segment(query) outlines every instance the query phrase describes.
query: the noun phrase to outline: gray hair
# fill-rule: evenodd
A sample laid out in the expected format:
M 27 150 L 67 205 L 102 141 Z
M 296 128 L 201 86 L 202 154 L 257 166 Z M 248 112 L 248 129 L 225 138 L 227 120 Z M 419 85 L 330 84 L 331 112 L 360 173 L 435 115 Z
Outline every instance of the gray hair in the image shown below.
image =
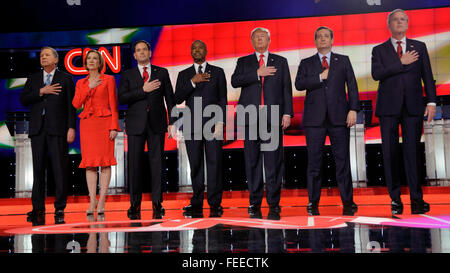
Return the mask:
M 319 26 L 321 27 L 317 28 L 314 34 L 314 37 L 316 41 L 318 31 L 323 30 L 321 29 L 325 29 L 329 31 L 330 33 L 331 39 L 333 39 L 333 33 L 332 29 L 329 28 L 325 26 Z
M 46 49 L 47 49 L 51 50 L 54 56 L 59 60 L 59 56 L 57 51 L 53 48 L 48 46 L 45 46 L 41 48 L 41 52 Z
M 404 10 L 402 9 L 397 9 L 393 10 L 393 11 L 389 13 L 387 20 L 387 24 L 389 25 L 391 20 L 391 18 L 395 13 L 400 12 L 401 12 L 406 15 L 407 21 L 409 20 L 408 16 Z
M 267 29 L 262 27 L 258 27 L 254 29 L 253 29 L 251 33 L 251 38 L 253 38 L 253 34 L 257 31 L 261 31 L 266 32 L 269 38 L 270 38 L 270 31 Z

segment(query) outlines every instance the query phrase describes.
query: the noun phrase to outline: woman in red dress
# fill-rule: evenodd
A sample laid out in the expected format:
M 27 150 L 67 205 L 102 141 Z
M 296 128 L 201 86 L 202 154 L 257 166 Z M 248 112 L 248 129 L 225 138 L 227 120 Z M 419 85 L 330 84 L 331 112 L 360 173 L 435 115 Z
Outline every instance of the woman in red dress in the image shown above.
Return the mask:
M 86 168 L 86 177 L 90 199 L 90 205 L 87 214 L 91 216 L 96 208 L 98 213 L 103 215 L 105 208 L 105 200 L 111 177 L 111 166 L 117 164 L 114 154 L 114 140 L 120 130 L 118 119 L 118 107 L 115 80 L 113 76 L 103 74 L 104 60 L 100 53 L 95 50 L 91 50 L 86 54 L 85 67 L 89 73 L 87 77 L 78 81 L 76 85 L 75 95 L 72 103 L 75 108 L 79 109 L 83 107 L 83 111 L 79 114 L 80 120 L 80 140 L 82 160 L 78 168 Z M 100 181 L 100 196 L 98 202 L 96 197 L 97 181 L 97 170 L 98 166 L 101 170 Z

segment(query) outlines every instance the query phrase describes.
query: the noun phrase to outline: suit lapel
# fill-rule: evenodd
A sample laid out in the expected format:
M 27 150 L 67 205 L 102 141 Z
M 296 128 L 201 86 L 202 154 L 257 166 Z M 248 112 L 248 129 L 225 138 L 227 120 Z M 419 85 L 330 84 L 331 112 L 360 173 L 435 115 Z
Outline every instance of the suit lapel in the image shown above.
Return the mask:
M 204 69 L 205 72 L 210 74 L 212 77 L 211 67 L 209 63 L 207 63 L 206 66 L 205 71 Z
M 256 67 L 256 69 L 259 69 L 259 56 L 255 55 L 257 54 L 255 52 L 250 59 L 251 63 L 250 63 L 252 67 Z
M 273 55 L 270 53 L 269 53 L 267 62 L 266 66 L 274 66 L 274 62 Z M 259 63 L 258 64 L 259 66 Z
M 60 74 L 58 70 L 56 69 L 53 77 L 52 80 L 51 84 L 53 84 L 57 83 L 60 79 Z
M 336 66 L 337 66 L 339 61 L 339 57 L 337 56 L 333 53 L 331 53 L 330 58 L 330 63 L 329 67 L 328 80 L 330 80 L 330 79 L 334 73 L 335 69 L 336 71 Z
M 272 54 L 270 52 L 268 55 L 266 66 L 275 66 L 275 61 Z M 269 77 L 265 77 L 264 82 L 265 85 L 268 82 L 266 81 L 271 81 L 271 79 L 275 76 L 267 76 Z M 258 63 L 258 68 L 259 66 L 259 61 Z M 276 77 L 276 72 L 275 75 Z
M 319 73 L 320 73 L 324 70 L 321 62 L 320 57 L 318 53 L 316 53 L 313 57 L 313 62 L 314 66 Z
M 391 55 L 391 58 L 398 58 L 397 52 L 396 51 L 392 44 L 390 39 L 388 39 L 384 44 L 385 47 L 387 52 Z
M 143 82 L 143 78 L 140 73 L 140 71 L 137 65 L 134 69 L 133 73 L 136 80 L 139 80 Z
M 191 79 L 193 78 L 191 77 L 194 77 L 196 73 L 195 68 L 195 67 L 193 64 L 190 68 L 189 66 L 188 74 L 188 78 Z
M 41 70 L 38 76 L 38 80 L 40 81 L 38 81 L 40 85 L 40 87 L 44 87 L 45 86 L 44 79 L 43 70 Z
M 406 48 L 405 52 L 410 51 L 416 50 L 411 40 L 410 39 L 406 39 Z
M 150 77 L 150 81 L 152 81 L 156 79 L 157 79 L 158 71 L 158 70 L 155 66 L 151 65 L 150 66 L 151 73 Z

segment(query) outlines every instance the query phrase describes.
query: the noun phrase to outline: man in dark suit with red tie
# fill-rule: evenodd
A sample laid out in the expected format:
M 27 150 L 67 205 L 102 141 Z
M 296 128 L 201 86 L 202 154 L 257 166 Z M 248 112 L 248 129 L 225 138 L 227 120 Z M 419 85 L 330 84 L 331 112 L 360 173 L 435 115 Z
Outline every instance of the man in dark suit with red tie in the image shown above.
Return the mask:
M 429 211 L 429 204 L 424 202 L 419 173 L 421 167 L 419 151 L 420 138 L 422 133 L 424 116 L 428 116 L 427 122 L 432 122 L 436 112 L 436 90 L 427 49 L 425 43 L 419 41 L 406 38 L 405 34 L 408 28 L 408 17 L 405 11 L 398 9 L 391 12 L 388 17 L 388 27 L 392 35 L 390 39 L 383 43 L 374 47 L 372 53 L 372 76 L 374 80 L 379 81 L 378 93 L 376 107 L 376 115 L 380 120 L 380 125 L 385 176 L 386 181 L 391 199 L 391 208 L 392 214 L 403 214 L 403 204 L 400 197 L 399 150 L 399 124 L 402 129 L 403 155 L 407 181 L 410 190 L 411 210 L 413 214 L 421 214 Z M 422 94 L 422 81 L 424 81 L 427 106 L 424 108 Z
M 268 52 L 270 41 L 270 31 L 264 28 L 255 28 L 251 34 L 252 45 L 256 52 L 252 54 L 238 59 L 236 67 L 231 79 L 231 83 L 234 88 L 241 88 L 241 92 L 238 105 L 248 110 L 248 106 L 256 108 L 257 120 L 245 119 L 245 128 L 244 151 L 246 174 L 250 195 L 250 205 L 248 209 L 250 216 L 256 218 L 261 218 L 261 205 L 264 191 L 263 170 L 264 165 L 266 188 L 266 199 L 269 206 L 268 219 L 279 220 L 281 209 L 279 205 L 282 179 L 283 151 L 283 132 L 290 124 L 290 120 L 293 115 L 292 86 L 287 58 Z M 275 134 L 279 141 L 273 145 L 276 147 L 264 148 L 266 143 L 274 138 L 263 139 L 260 130 L 262 125 L 266 126 Z M 252 131 L 256 134 L 256 140 L 251 137 Z M 241 114 L 237 108 L 237 116 Z M 273 112 L 277 116 L 272 116 Z
M 333 31 L 327 27 L 319 27 L 315 33 L 315 42 L 318 53 L 301 61 L 297 74 L 295 84 L 297 90 L 306 90 L 303 120 L 303 125 L 305 129 L 308 155 L 307 176 L 307 182 L 309 202 L 307 206 L 308 215 L 319 215 L 318 207 L 320 198 L 322 177 L 321 172 L 323 153 L 326 135 L 330 137 L 331 146 L 336 166 L 336 178 L 340 192 L 344 215 L 353 215 L 357 210 L 357 206 L 353 201 L 353 192 L 350 167 L 350 154 L 349 150 L 350 140 L 350 127 L 356 123 L 356 114 L 360 109 L 357 82 L 348 56 L 337 54 L 331 51 L 333 40 Z M 346 93 L 346 83 L 348 92 Z
M 30 106 L 29 136 L 31 140 L 33 163 L 33 177 L 32 200 L 33 210 L 27 214 L 30 222 L 42 222 L 45 212 L 45 158 L 49 152 L 51 161 L 55 183 L 55 223 L 64 223 L 64 211 L 67 202 L 68 170 L 68 144 L 73 142 L 75 138 L 76 120 L 76 109 L 71 105 L 75 90 L 72 76 L 57 69 L 58 53 L 53 47 L 43 47 L 40 54 L 40 62 L 43 70 L 30 76 L 27 81 L 20 95 L 20 102 L 25 106 Z
M 167 69 L 150 64 L 151 51 L 150 44 L 142 39 L 134 43 L 134 58 L 138 61 L 138 66 L 124 72 L 119 86 L 118 95 L 120 104 L 128 104 L 125 122 L 126 131 L 128 139 L 128 177 L 130 193 L 130 201 L 131 205 L 127 213 L 130 219 L 140 219 L 140 214 L 142 197 L 143 177 L 142 172 L 144 167 L 141 163 L 146 142 L 148 149 L 149 168 L 151 173 L 151 185 L 153 209 L 153 218 L 161 218 L 164 214 L 162 203 L 161 179 L 162 175 L 162 161 L 164 150 L 165 134 L 168 130 L 168 137 L 171 138 L 173 119 L 169 117 L 169 126 L 167 112 L 164 103 L 164 98 L 169 114 L 175 105 L 173 90 Z
M 191 44 L 191 55 L 194 61 L 192 66 L 179 72 L 176 85 L 175 94 L 175 98 L 177 105 L 186 101 L 186 107 L 191 111 L 191 118 L 183 117 L 183 135 L 184 135 L 187 153 L 189 160 L 191 178 L 192 182 L 193 194 L 189 205 L 184 207 L 185 216 L 197 217 L 202 217 L 203 205 L 203 198 L 205 186 L 205 165 L 206 165 L 207 195 L 207 201 L 210 207 L 210 217 L 219 217 L 223 214 L 223 209 L 221 205 L 222 197 L 222 163 L 223 125 L 226 117 L 227 91 L 225 74 L 222 68 L 210 64 L 206 62 L 207 49 L 206 45 L 203 41 L 197 40 Z M 206 127 L 210 119 L 202 116 L 206 107 L 210 108 L 215 105 L 218 112 L 217 120 L 211 128 Z M 195 127 L 196 119 L 201 119 L 196 121 L 202 126 Z M 196 106 L 196 100 L 202 104 Z M 204 162 L 204 153 L 206 157 L 206 164 Z M 187 130 L 189 124 L 191 131 Z

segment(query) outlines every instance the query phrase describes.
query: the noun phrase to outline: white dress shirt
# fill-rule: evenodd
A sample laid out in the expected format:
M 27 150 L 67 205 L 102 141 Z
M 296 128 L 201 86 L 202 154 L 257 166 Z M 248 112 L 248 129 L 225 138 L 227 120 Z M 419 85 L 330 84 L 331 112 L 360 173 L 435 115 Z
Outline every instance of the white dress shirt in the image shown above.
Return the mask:
M 406 36 L 405 36 L 400 40 L 398 40 L 392 37 L 391 38 L 391 42 L 395 50 L 396 53 L 397 51 L 397 46 L 398 48 L 397 41 L 399 41 L 401 42 L 402 51 L 402 54 L 405 54 L 406 50 Z
M 194 68 L 197 75 L 198 73 L 198 69 L 200 65 L 202 66 L 202 72 L 205 73 L 205 69 L 206 69 L 207 62 L 206 61 L 202 63 L 203 64 L 200 64 L 194 63 Z M 194 88 L 196 88 L 196 84 L 191 80 L 191 83 Z
M 144 67 L 147 67 L 147 71 L 149 76 L 149 80 L 151 77 L 151 66 L 150 61 L 148 64 L 144 66 L 138 65 L 139 70 L 142 77 L 143 79 L 144 77 L 143 75 L 144 71 Z
M 50 78 L 50 83 L 52 82 L 56 69 L 56 68 L 49 73 L 47 73 L 44 69 L 43 72 L 43 80 L 44 84 L 46 83 L 48 75 L 50 74 L 51 75 Z

